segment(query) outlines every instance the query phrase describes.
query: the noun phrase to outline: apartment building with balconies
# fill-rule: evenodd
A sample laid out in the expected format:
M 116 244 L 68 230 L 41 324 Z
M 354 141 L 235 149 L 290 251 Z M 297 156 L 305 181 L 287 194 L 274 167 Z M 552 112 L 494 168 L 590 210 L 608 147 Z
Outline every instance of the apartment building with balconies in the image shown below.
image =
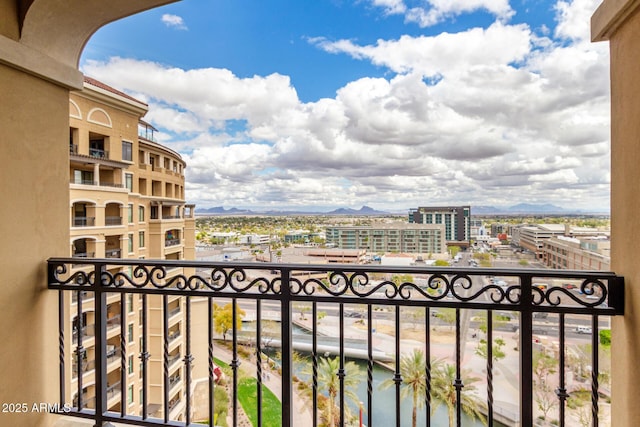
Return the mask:
M 471 210 L 470 206 L 443 206 L 435 207 L 432 206 L 428 207 L 423 207 L 413 208 L 409 210 L 408 219 L 408 223 L 423 224 L 441 224 L 445 226 L 445 237 L 447 244 L 465 247 L 469 245 L 471 236 Z
M 178 153 L 158 143 L 155 138 L 156 128 L 141 119 L 148 109 L 146 104 L 98 81 L 85 77 L 83 90 L 71 93 L 69 101 L 70 256 L 80 258 L 193 260 L 195 253 L 195 227 L 194 206 L 185 202 L 184 189 L 186 164 Z M 181 359 L 184 355 L 184 300 L 176 296 L 150 297 L 143 303 L 142 296 L 129 294 L 125 298 L 113 292 L 107 296 L 106 313 L 107 404 L 110 410 L 131 413 L 140 413 L 143 396 L 143 370 L 138 354 L 149 353 L 147 415 L 157 416 L 165 410 L 161 402 L 170 402 L 169 412 L 175 415 L 184 410 L 185 383 Z M 95 341 L 96 307 L 93 294 L 79 291 L 67 297 L 67 324 L 72 333 L 66 339 L 74 350 L 66 356 L 72 368 L 67 374 L 68 401 L 91 409 L 95 404 Z M 111 274 L 133 275 L 132 268 L 106 266 Z M 148 340 L 143 344 L 141 337 L 145 317 L 149 319 Z M 186 269 L 170 268 L 163 280 L 168 281 Z M 120 386 L 127 383 L 125 397 Z M 168 371 L 167 384 L 164 376 L 165 366 Z
M 445 227 L 441 224 L 378 223 L 367 226 L 334 226 L 326 228 L 326 243 L 335 247 L 345 249 L 365 249 L 371 252 L 379 253 L 394 252 L 427 254 L 446 253 Z

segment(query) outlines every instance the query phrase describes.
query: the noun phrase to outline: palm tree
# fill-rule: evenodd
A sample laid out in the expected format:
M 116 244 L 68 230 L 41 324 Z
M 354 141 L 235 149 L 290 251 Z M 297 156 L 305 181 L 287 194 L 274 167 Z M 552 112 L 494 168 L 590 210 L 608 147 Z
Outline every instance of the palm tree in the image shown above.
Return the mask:
M 454 385 L 456 378 L 456 366 L 445 362 L 443 359 L 437 359 L 432 362 L 432 391 L 434 399 L 433 412 L 442 403 L 447 406 L 449 421 L 449 427 L 454 427 L 457 394 Z M 472 392 L 477 388 L 472 384 L 480 380 L 475 377 L 471 377 L 468 370 L 464 370 L 462 374 L 464 387 L 464 391 L 461 395 L 461 405 L 463 412 L 467 414 L 470 418 L 479 420 L 486 425 L 486 420 L 483 413 L 487 405 Z
M 324 419 L 329 427 L 335 427 L 340 421 L 340 416 L 337 398 L 340 391 L 340 380 L 338 376 L 338 372 L 340 367 L 340 359 L 337 357 L 332 358 L 320 357 L 318 361 L 317 380 L 319 393 L 325 393 L 328 398 L 325 405 Z M 344 380 L 344 395 L 358 405 L 359 399 L 355 391 L 361 380 L 361 375 L 360 368 L 353 361 L 345 362 L 344 369 L 345 373 Z M 305 374 L 309 375 L 313 374 L 309 365 L 304 371 Z
M 414 349 L 413 353 L 401 355 L 400 366 L 400 371 L 402 379 L 400 395 L 403 400 L 411 395 L 413 405 L 412 408 L 412 426 L 417 427 L 417 410 L 423 408 L 425 402 L 426 392 L 426 378 L 425 374 L 426 366 L 426 362 L 423 351 L 419 349 Z M 393 378 L 388 378 L 381 383 L 380 388 L 385 389 L 395 385 Z

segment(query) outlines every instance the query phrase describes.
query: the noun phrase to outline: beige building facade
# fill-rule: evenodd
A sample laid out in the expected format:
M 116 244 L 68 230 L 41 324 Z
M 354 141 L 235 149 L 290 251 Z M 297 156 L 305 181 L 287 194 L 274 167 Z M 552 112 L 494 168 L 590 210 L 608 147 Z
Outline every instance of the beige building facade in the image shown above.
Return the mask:
M 445 225 L 441 224 L 382 223 L 375 223 L 369 226 L 335 226 L 326 228 L 326 244 L 343 249 L 365 249 L 370 252 L 379 253 L 395 252 L 429 254 L 446 253 Z
M 550 268 L 557 269 L 582 270 L 591 270 L 610 271 L 610 240 L 606 238 L 577 238 L 561 236 L 557 236 L 544 241 L 542 250 L 544 263 Z
M 98 81 L 85 77 L 82 91 L 71 93 L 69 101 L 69 195 L 70 245 L 68 255 L 77 258 L 193 260 L 195 255 L 195 224 L 194 207 L 184 201 L 185 163 L 179 154 L 155 141 L 155 129 L 141 119 L 147 110 L 147 105 Z M 165 389 L 168 396 L 169 418 L 177 420 L 183 419 L 186 389 L 183 359 L 185 352 L 183 338 L 186 334 L 184 298 L 170 296 L 165 299 L 148 295 L 147 315 L 149 328 L 145 350 L 150 354 L 148 369 L 148 415 L 159 417 L 164 413 Z M 125 409 L 127 414 L 141 415 L 143 390 L 141 355 L 143 351 L 143 304 L 141 295 L 127 294 L 125 299 L 113 292 L 107 296 L 107 408 L 118 413 Z M 80 380 L 83 407 L 93 409 L 95 404 L 95 303 L 92 292 L 66 293 L 68 311 L 66 347 L 73 350 L 67 353 L 67 402 L 78 405 L 78 384 Z M 164 370 L 164 349 L 165 337 L 167 341 L 168 379 L 165 385 Z M 131 274 L 131 269 L 110 267 L 109 272 Z M 169 269 L 166 281 L 181 273 L 183 269 Z M 127 384 L 123 396 L 121 384 Z

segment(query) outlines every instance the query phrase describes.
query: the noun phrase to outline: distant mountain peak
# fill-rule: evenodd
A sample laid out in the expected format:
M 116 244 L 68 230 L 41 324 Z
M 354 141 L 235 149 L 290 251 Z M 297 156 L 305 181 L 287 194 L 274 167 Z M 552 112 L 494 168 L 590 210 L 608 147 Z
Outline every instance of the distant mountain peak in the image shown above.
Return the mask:
M 388 214 L 388 212 L 380 211 L 374 209 L 365 205 L 358 210 L 350 208 L 341 208 L 325 213 L 328 215 L 379 215 Z

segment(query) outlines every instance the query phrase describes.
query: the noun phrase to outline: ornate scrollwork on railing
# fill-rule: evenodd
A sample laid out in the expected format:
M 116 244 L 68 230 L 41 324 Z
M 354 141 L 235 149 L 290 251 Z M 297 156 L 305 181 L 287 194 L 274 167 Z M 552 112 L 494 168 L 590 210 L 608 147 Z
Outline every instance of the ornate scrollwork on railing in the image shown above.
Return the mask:
M 435 301 L 445 298 L 451 290 L 451 284 L 449 280 L 446 276 L 439 274 L 435 274 L 429 277 L 426 288 L 422 288 L 414 283 L 406 282 L 401 283 L 397 288 L 398 292 L 397 293 L 402 299 L 407 300 L 412 299 L 412 293 L 415 292 L 422 296 L 423 298 Z M 388 298 L 393 298 L 394 296 L 387 294 Z M 396 285 L 392 282 L 386 282 L 394 286 Z
M 94 271 L 88 273 L 82 270 L 76 271 L 67 278 L 63 279 L 60 277 L 66 274 L 68 270 L 66 264 L 57 264 L 53 270 L 53 275 L 57 284 L 64 285 L 89 286 L 93 284 Z
M 237 268 L 231 269 L 217 267 L 212 270 L 208 277 L 204 277 L 200 275 L 190 276 L 189 281 L 198 282 L 198 287 L 205 288 L 218 292 L 224 291 L 228 289 L 232 290 L 237 293 L 242 293 L 255 288 L 261 294 L 266 294 L 270 292 L 277 294 L 280 290 L 280 278 L 275 278 L 270 280 L 263 277 L 256 278 L 249 281 L 245 270 Z
M 579 288 L 581 294 L 587 298 L 592 297 L 593 302 L 585 301 L 585 299 L 577 297 L 573 292 L 563 287 L 552 287 L 548 289 L 543 293 L 544 297 L 544 301 L 553 306 L 558 306 L 562 304 L 561 296 L 566 296 L 579 305 L 586 307 L 596 307 L 601 305 L 607 300 L 608 290 L 605 284 L 600 280 L 596 278 L 588 278 L 583 281 Z M 543 301 L 539 303 L 534 302 L 535 305 L 540 305 Z
M 521 283 L 507 285 L 485 279 L 487 272 L 462 269 L 448 271 L 428 270 L 421 271 L 415 280 L 408 274 L 397 273 L 400 269 L 394 268 L 395 274 L 375 266 L 370 272 L 361 266 L 354 266 L 354 271 L 347 266 L 270 265 L 271 275 L 263 274 L 264 266 L 235 265 L 231 263 L 197 264 L 202 270 L 190 275 L 181 274 L 188 268 L 197 268 L 192 264 L 170 263 L 165 265 L 157 262 L 127 262 L 120 264 L 111 260 L 99 260 L 92 262 L 61 259 L 50 261 L 50 285 L 70 289 L 78 287 L 93 288 L 97 283 L 104 292 L 134 288 L 166 289 L 174 293 L 200 292 L 229 295 L 251 293 L 259 295 L 282 295 L 283 286 L 287 286 L 291 297 L 343 297 L 352 303 L 354 299 L 411 301 L 412 306 L 423 300 L 427 305 L 434 305 L 439 301 L 446 302 L 447 307 L 458 302 L 468 307 L 470 303 L 511 307 L 522 304 L 523 283 L 534 283 L 526 286 L 530 291 L 532 307 L 551 308 L 567 307 L 600 308 L 610 311 L 611 274 L 576 274 L 576 278 L 567 273 L 559 273 L 557 277 L 572 283 L 555 286 L 535 284 L 535 272 L 505 271 L 505 275 Z M 371 280 L 378 274 L 396 275 L 385 280 Z M 559 281 L 546 272 L 542 277 Z M 99 283 L 94 279 L 98 271 Z M 415 274 L 415 269 L 407 272 Z

